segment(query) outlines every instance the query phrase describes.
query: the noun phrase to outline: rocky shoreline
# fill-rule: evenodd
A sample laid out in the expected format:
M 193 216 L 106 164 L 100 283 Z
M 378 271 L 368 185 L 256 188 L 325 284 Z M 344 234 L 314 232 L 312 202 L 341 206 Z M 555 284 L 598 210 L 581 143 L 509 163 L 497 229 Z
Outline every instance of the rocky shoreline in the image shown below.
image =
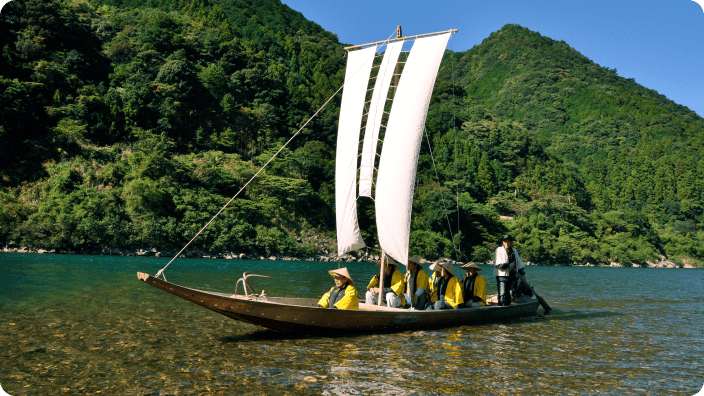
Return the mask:
M 193 250 L 181 253 L 179 258 L 198 258 L 239 260 L 284 261 L 357 262 L 375 262 L 380 260 L 380 255 L 362 251 L 340 256 L 338 260 L 334 254 L 291 256 L 281 254 L 263 255 L 252 253 L 237 253 L 233 252 L 216 254 L 211 254 Z M 46 249 L 22 247 L 11 247 L 6 245 L 0 251 L 6 253 L 62 254 L 95 255 L 126 256 L 157 257 L 173 257 L 179 252 L 175 251 L 160 251 L 154 248 L 136 250 L 115 248 L 92 251 L 59 251 Z M 695 268 L 690 264 L 679 265 L 661 256 L 660 260 L 653 262 L 648 262 L 644 265 L 633 263 L 620 263 L 612 262 L 608 265 L 568 263 L 558 264 L 547 264 L 547 266 L 612 267 L 673 268 Z M 526 262 L 526 265 L 545 265 L 537 263 Z M 450 259 L 445 259 L 456 264 L 463 264 Z M 493 262 L 480 262 L 476 264 L 493 264 Z M 432 262 L 427 260 L 421 260 L 426 264 Z

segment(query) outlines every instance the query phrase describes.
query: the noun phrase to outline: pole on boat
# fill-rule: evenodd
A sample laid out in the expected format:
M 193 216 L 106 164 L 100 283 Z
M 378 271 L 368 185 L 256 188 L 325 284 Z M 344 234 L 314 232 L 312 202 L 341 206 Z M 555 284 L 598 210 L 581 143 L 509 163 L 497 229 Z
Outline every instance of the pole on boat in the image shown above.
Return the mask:
M 377 306 L 382 306 L 383 287 L 384 283 L 385 269 L 386 256 L 384 250 L 382 249 L 381 261 L 380 266 L 380 278 L 379 285 L 378 302 Z
M 522 281 L 530 290 L 536 297 L 538 300 L 540 304 L 544 309 L 546 313 L 550 312 L 552 310 L 544 299 L 536 293 L 534 289 L 526 280 L 525 276 L 521 276 L 513 267 L 512 270 L 517 276 L 521 278 Z
M 397 63 L 394 69 L 393 82 L 394 96 L 397 89 L 398 89 L 400 73 L 400 63 Z M 397 25 L 397 37 L 395 38 L 399 39 L 403 37 L 402 34 L 402 30 L 401 25 Z

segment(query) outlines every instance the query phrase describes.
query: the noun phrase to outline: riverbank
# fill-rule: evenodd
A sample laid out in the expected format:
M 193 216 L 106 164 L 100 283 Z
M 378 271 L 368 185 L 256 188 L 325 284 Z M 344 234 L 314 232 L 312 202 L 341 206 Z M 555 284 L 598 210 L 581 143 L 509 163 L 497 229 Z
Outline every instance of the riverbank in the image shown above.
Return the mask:
M 339 261 L 335 255 L 313 255 L 291 256 L 281 254 L 263 255 L 252 253 L 237 253 L 233 252 L 216 254 L 205 253 L 197 250 L 182 252 L 179 258 L 205 258 L 212 259 L 278 261 L 356 262 L 375 262 L 380 260 L 380 255 L 367 252 L 357 252 L 340 256 Z M 16 247 L 4 246 L 0 251 L 6 253 L 62 254 L 117 256 L 168 257 L 173 257 L 179 252 L 170 250 L 160 251 L 154 248 L 144 249 L 125 249 L 115 248 L 92 251 L 57 251 L 53 249 L 42 249 L 23 247 Z M 564 266 L 587 267 L 632 267 L 655 268 L 696 268 L 686 262 L 681 266 L 662 256 L 658 261 L 647 261 L 645 265 L 634 263 L 622 263 L 612 262 L 608 265 L 601 265 L 589 263 L 583 263 L 541 264 L 527 261 L 525 265 L 534 266 Z M 455 264 L 464 264 L 450 259 L 444 259 Z M 491 265 L 493 261 L 476 263 Z M 433 262 L 422 259 L 424 265 Z

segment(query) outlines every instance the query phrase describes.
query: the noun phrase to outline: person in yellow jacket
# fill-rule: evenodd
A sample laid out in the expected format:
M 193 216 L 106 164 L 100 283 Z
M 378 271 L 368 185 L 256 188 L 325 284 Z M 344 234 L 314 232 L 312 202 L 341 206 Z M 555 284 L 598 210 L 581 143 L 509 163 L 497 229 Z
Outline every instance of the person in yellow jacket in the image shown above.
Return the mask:
M 441 268 L 437 263 L 432 263 L 429 267 L 432 273 L 429 279 L 429 284 L 428 303 L 434 304 L 438 299 L 438 292 L 437 288 L 440 277 L 441 272 Z
M 467 270 L 465 277 L 462 279 L 461 284 L 463 292 L 464 307 L 468 308 L 472 306 L 473 303 L 477 303 L 481 306 L 486 306 L 486 282 L 483 276 L 477 273 L 482 270 L 479 266 L 473 263 L 468 263 L 461 266 L 461 268 Z
M 429 287 L 429 278 L 427 274 L 424 270 L 421 264 L 420 259 L 416 254 L 408 258 L 407 269 L 404 279 L 406 286 L 406 291 L 404 297 L 406 301 L 405 307 L 413 309 L 423 310 L 425 307 L 428 299 Z
M 384 268 L 384 283 L 383 288 L 380 292 L 379 285 L 379 274 L 375 275 L 368 284 L 365 299 L 366 304 L 376 305 L 378 302 L 378 297 L 381 291 L 382 299 L 382 303 L 392 308 L 399 308 L 406 305 L 406 301 L 403 295 L 406 289 L 403 274 L 397 268 L 399 264 L 389 257 L 386 257 Z M 381 266 L 381 261 L 375 265 Z
M 317 307 L 339 309 L 351 309 L 355 310 L 359 309 L 359 300 L 357 292 L 353 285 L 353 281 L 346 267 L 340 269 L 328 271 L 333 277 L 335 281 L 335 286 L 330 289 L 320 300 Z
M 460 284 L 457 278 L 455 277 L 453 264 L 447 261 L 441 261 L 435 263 L 441 267 L 441 272 L 437 287 L 438 299 L 434 304 L 427 304 L 426 309 L 442 310 L 443 309 L 456 309 L 462 307 L 464 302 Z

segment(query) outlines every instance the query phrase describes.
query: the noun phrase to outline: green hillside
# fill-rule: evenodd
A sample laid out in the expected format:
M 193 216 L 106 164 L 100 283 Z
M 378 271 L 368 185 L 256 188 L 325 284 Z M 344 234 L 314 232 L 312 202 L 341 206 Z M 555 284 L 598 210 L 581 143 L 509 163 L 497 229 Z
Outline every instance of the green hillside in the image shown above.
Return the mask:
M 445 158 L 455 158 L 444 172 L 447 188 L 451 191 L 457 165 L 461 183 L 459 190 L 514 219 L 503 224 L 521 240 L 531 259 L 542 262 L 643 262 L 663 255 L 676 261 L 689 258 L 696 262 L 703 258 L 704 180 L 695 173 L 704 163 L 704 120 L 692 111 L 633 81 L 618 76 L 616 70 L 600 67 L 563 42 L 558 42 L 516 25 L 507 25 L 470 50 L 447 58 L 443 65 L 428 126 Z M 452 112 L 452 74 L 454 70 L 456 106 Z M 457 138 L 451 133 L 453 122 L 459 130 Z
M 335 36 L 278 1 L 62 0 L 14 0 L 0 13 L 0 113 L 0 187 L 0 244 L 89 253 L 115 248 L 179 250 L 207 221 L 337 89 L 344 79 L 345 52 Z M 456 256 L 448 229 L 449 220 L 461 259 L 489 260 L 498 236 L 508 231 L 517 235 L 523 256 L 536 263 L 642 263 L 666 257 L 677 262 L 700 263 L 704 256 L 702 180 L 693 173 L 701 164 L 704 121 L 689 110 L 590 61 L 568 46 L 515 25 L 508 25 L 468 52 L 445 55 L 427 122 L 440 181 L 436 176 L 427 146 L 421 153 L 411 238 L 412 250 L 428 258 Z M 334 154 L 339 95 L 194 244 L 192 248 L 212 253 L 313 255 L 334 251 Z M 373 207 L 360 201 L 360 220 L 368 245 L 375 246 Z

